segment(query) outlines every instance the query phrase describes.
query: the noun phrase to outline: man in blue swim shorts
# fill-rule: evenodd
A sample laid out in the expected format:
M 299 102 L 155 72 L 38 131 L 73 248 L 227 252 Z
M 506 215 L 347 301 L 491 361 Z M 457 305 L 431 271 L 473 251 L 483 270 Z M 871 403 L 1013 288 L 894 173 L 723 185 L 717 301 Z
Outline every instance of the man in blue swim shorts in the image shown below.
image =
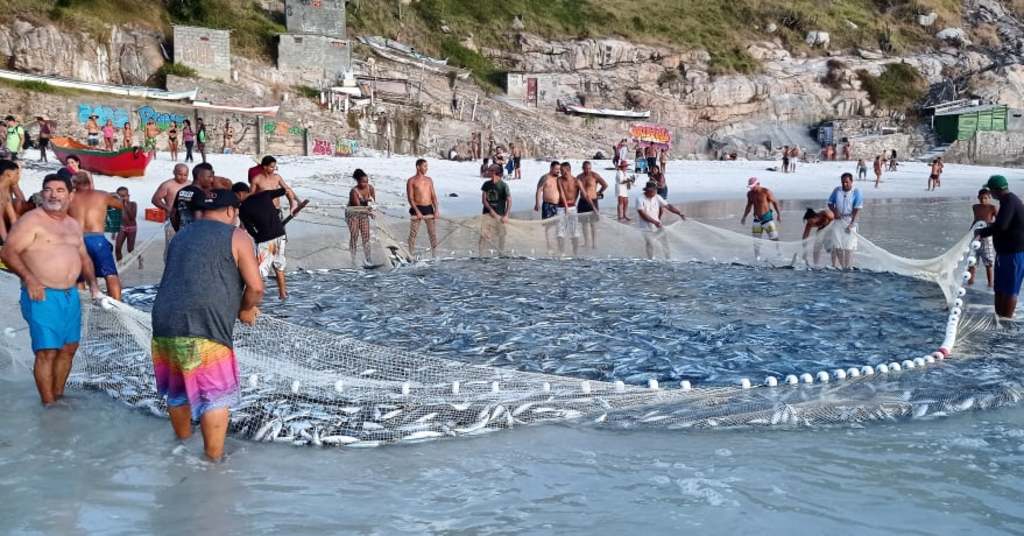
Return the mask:
M 121 300 L 121 287 L 112 245 L 104 234 L 108 207 L 121 210 L 123 204 L 120 198 L 108 192 L 95 190 L 89 172 L 80 171 L 74 175 L 74 195 L 69 206 L 69 215 L 79 222 L 84 232 L 84 243 L 96 276 L 106 279 L 107 293 L 116 300 Z
M 1013 319 L 1024 276 L 1024 205 L 1019 197 L 1009 191 L 1007 178 L 1000 175 L 993 175 L 988 181 L 986 186 L 999 202 L 999 210 L 994 222 L 976 233 L 979 238 L 992 237 L 996 255 L 994 273 L 995 313 L 1000 317 Z
M 81 225 L 67 214 L 72 196 L 70 181 L 53 174 L 45 176 L 42 187 L 42 206 L 23 215 L 12 228 L 6 245 L 0 253 L 0 260 L 22 280 L 21 312 L 28 325 L 35 359 L 33 371 L 38 392 L 44 405 L 51 404 L 63 396 L 65 386 L 80 337 L 81 313 L 76 281 L 82 276 L 89 285 L 94 297 L 99 295 L 96 279 L 83 242 Z

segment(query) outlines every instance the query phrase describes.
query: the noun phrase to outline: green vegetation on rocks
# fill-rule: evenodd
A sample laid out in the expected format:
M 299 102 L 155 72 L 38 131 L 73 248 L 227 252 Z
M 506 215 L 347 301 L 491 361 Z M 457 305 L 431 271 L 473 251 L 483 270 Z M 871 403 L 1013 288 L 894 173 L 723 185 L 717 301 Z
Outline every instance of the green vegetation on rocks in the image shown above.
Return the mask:
M 907 109 L 923 98 L 927 91 L 928 85 L 924 76 L 914 66 L 904 63 L 892 63 L 886 65 L 884 70 L 880 76 L 875 76 L 865 70 L 860 70 L 856 73 L 861 82 L 862 89 L 867 92 L 872 103 L 880 107 L 895 110 Z

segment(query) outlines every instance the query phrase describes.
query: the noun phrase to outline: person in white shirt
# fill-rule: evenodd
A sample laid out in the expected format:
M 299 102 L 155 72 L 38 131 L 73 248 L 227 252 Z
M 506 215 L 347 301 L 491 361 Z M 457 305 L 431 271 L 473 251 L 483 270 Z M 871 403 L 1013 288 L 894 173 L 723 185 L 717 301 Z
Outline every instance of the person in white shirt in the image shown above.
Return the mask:
M 645 186 L 642 195 L 637 198 L 637 210 L 639 218 L 639 223 L 644 239 L 647 258 L 651 259 L 655 258 L 655 242 L 659 242 L 665 258 L 669 258 L 668 243 L 661 219 L 662 210 L 666 210 L 679 216 L 682 220 L 686 219 L 685 215 L 679 210 L 671 205 L 663 198 L 657 194 L 657 182 L 648 182 Z
M 625 158 L 618 161 L 615 182 L 615 191 L 617 199 L 617 213 L 618 221 L 623 221 L 627 222 L 632 221 L 628 216 L 629 196 L 629 192 L 635 180 L 635 176 L 626 174 L 630 164 Z
M 853 253 L 857 248 L 858 244 L 857 235 L 857 220 L 863 207 L 863 197 L 859 189 L 853 187 L 853 176 L 849 173 L 843 173 L 841 177 L 841 186 L 835 188 L 828 200 L 828 207 L 832 212 L 836 223 L 832 227 L 832 258 L 834 267 L 840 269 L 850 269 L 853 265 Z

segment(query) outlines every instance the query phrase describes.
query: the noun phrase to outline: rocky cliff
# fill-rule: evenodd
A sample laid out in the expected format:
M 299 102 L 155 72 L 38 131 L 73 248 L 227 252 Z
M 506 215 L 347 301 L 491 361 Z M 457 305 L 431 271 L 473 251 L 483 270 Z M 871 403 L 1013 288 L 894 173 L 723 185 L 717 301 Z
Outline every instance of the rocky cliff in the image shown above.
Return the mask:
M 157 32 L 131 27 L 112 26 L 107 36 L 99 37 L 80 31 L 69 30 L 53 24 L 38 24 L 22 19 L 16 19 L 0 26 L 0 59 L 7 68 L 38 74 L 57 75 L 92 82 L 137 85 L 141 85 L 150 80 L 165 60 L 162 48 L 163 36 Z

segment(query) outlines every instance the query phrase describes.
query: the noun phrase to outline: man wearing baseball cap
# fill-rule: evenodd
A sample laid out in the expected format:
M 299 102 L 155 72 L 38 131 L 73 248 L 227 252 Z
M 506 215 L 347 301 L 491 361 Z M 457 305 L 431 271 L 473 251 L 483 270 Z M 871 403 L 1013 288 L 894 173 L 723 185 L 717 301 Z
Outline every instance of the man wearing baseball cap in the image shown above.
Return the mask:
M 755 240 L 767 239 L 773 241 L 780 241 L 776 220 L 781 223 L 781 212 L 778 202 L 770 189 L 762 186 L 756 177 L 749 177 L 748 183 L 747 203 L 741 221 L 741 225 L 745 225 L 747 217 L 753 209 L 753 222 L 752 233 Z M 755 257 L 760 258 L 760 247 L 756 241 L 754 243 Z
M 179 439 L 186 439 L 192 435 L 192 420 L 199 420 L 207 457 L 218 461 L 223 455 L 224 442 L 229 422 L 229 407 L 240 400 L 239 371 L 233 347 L 233 331 L 236 318 L 249 325 L 255 324 L 264 290 L 252 239 L 235 222 L 240 202 L 232 190 L 213 189 L 204 197 L 201 217 L 177 233 L 169 244 L 164 271 L 152 310 L 152 354 L 157 390 L 166 400 L 173 430 Z
M 627 171 L 631 163 L 623 157 L 618 161 L 615 182 L 615 191 L 617 199 L 617 216 L 619 221 L 629 222 L 632 219 L 628 217 L 629 195 L 629 191 L 635 181 L 635 176 L 627 175 Z
M 999 210 L 995 222 L 985 228 L 978 230 L 975 234 L 980 238 L 992 236 L 996 254 L 994 274 L 995 311 L 999 317 L 1013 318 L 1017 302 L 1017 298 L 1024 280 L 1024 205 L 1019 197 L 1009 191 L 1007 179 L 1001 175 L 992 175 L 985 185 L 999 202 Z

